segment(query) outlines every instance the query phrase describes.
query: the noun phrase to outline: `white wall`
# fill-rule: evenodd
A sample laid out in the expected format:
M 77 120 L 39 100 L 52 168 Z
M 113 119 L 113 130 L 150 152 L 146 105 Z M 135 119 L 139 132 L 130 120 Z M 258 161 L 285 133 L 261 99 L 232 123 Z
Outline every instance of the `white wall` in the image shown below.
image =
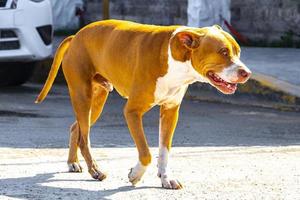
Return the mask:
M 52 7 L 53 11 L 54 30 L 65 29 L 75 29 L 79 27 L 79 17 L 75 16 L 76 7 L 83 7 L 83 1 L 81 0 L 51 0 Z
M 211 26 L 215 24 L 216 24 L 220 25 L 223 29 L 227 30 L 227 27 L 225 26 L 223 18 L 227 20 L 230 24 L 230 16 L 231 18 L 230 9 L 230 0 L 188 0 L 187 17 L 188 15 L 188 26 L 196 27 L 200 27 Z

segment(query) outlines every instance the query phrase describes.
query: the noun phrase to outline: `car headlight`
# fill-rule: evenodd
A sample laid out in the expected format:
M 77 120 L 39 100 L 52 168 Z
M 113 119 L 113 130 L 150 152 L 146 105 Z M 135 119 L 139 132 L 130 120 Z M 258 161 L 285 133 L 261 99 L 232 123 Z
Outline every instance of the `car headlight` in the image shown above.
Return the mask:
M 32 0 L 30 1 L 37 2 L 41 2 L 45 0 Z
M 12 9 L 16 9 L 17 7 L 18 0 L 12 0 L 10 7 Z

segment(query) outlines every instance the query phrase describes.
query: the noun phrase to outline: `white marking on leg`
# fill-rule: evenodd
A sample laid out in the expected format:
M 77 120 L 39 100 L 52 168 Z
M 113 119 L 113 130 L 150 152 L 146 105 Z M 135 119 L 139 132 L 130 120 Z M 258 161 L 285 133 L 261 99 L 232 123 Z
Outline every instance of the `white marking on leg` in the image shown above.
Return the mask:
M 171 177 L 169 177 L 168 166 L 167 168 L 168 164 L 169 153 L 168 149 L 164 146 L 160 144 L 159 150 L 158 165 L 158 177 L 160 177 L 162 186 L 163 188 L 172 189 L 178 189 L 182 188 L 182 185 L 176 180 Z
M 158 175 L 159 177 L 163 176 L 167 174 L 167 166 L 168 162 L 169 152 L 167 148 L 160 144 L 159 146 L 159 150 L 158 165 Z
M 139 181 L 140 181 L 145 172 L 147 168 L 147 166 L 145 166 L 139 161 L 134 168 L 132 168 L 128 175 L 129 181 L 134 185 Z
M 170 189 L 172 188 L 172 186 L 169 180 L 169 178 L 167 173 L 167 169 L 169 153 L 168 149 L 165 147 L 160 143 L 159 148 L 158 166 L 158 174 L 157 174 L 160 179 L 161 179 L 162 187 Z
M 172 189 L 178 189 L 182 188 L 182 185 L 176 180 L 174 180 L 170 179 L 168 169 L 169 151 L 166 146 L 165 147 L 162 140 L 161 127 L 161 121 L 160 119 L 159 130 L 159 147 L 158 166 L 157 164 L 158 170 L 158 174 L 157 172 L 158 177 L 160 177 L 162 185 L 163 188 Z

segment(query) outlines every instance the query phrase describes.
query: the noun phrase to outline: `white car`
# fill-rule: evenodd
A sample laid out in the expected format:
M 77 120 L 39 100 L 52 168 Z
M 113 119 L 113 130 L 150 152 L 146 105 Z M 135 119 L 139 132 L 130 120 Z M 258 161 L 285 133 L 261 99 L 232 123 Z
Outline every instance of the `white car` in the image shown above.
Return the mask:
M 0 85 L 18 85 L 23 83 L 31 76 L 35 63 L 50 56 L 52 52 L 53 26 L 52 11 L 50 0 L 0 0 Z

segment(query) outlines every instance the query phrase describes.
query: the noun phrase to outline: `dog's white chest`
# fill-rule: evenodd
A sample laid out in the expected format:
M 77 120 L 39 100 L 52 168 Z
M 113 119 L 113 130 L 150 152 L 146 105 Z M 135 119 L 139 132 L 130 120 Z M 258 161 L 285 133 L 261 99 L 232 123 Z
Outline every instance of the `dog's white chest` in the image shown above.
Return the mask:
M 187 83 L 182 83 L 181 85 L 181 81 L 175 79 L 174 80 L 172 76 L 168 75 L 163 77 L 162 77 L 157 80 L 155 92 L 155 103 L 159 105 L 166 104 L 170 106 L 175 105 L 173 106 L 180 104 L 185 93 L 187 89 L 188 85 Z
M 197 72 L 196 72 L 192 66 L 191 61 L 182 62 L 174 60 L 171 54 L 170 47 L 168 50 L 168 71 L 163 77 L 159 77 L 156 82 L 156 86 L 154 95 L 155 97 L 155 103 L 159 105 L 166 104 L 171 107 L 180 104 L 188 87 L 188 85 L 197 81 L 205 82 L 205 79 Z

